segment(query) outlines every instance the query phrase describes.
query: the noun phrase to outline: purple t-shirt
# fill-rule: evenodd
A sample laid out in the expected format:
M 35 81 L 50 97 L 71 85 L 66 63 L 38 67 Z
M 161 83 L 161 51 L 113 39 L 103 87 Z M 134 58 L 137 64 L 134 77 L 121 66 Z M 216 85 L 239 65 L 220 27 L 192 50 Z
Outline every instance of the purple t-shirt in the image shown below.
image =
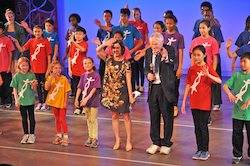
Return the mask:
M 177 63 L 174 66 L 174 71 L 177 71 L 179 64 L 179 49 L 184 49 L 185 47 L 184 42 L 184 38 L 180 33 L 176 32 L 174 34 L 170 34 L 167 32 L 163 33 L 162 32 L 164 39 L 164 44 L 169 45 L 173 47 L 174 47 L 175 51 L 175 55 L 178 59 Z
M 69 27 L 66 34 L 65 39 L 66 40 L 68 41 L 69 39 L 69 34 L 71 34 L 75 32 L 76 28 L 77 27 L 72 27 L 74 26 L 70 27 Z
M 87 97 L 93 88 L 97 88 L 97 90 L 91 98 L 90 98 L 85 106 L 88 107 L 98 107 L 99 105 L 99 94 L 101 86 L 101 84 L 100 77 L 98 73 L 94 71 L 95 72 L 93 72 L 89 74 L 86 72 L 81 75 L 79 83 L 77 88 L 81 89 L 82 91 L 82 96 L 83 98 Z

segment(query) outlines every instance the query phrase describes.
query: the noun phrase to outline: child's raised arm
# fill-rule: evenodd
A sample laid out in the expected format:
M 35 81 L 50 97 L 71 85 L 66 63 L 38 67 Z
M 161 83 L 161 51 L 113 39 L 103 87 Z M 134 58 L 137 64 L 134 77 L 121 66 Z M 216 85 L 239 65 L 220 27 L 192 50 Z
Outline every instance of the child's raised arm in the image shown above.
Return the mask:
M 73 42 L 75 46 L 80 49 L 81 52 L 86 52 L 86 48 L 85 48 L 80 45 L 75 41 L 74 40 L 74 36 L 70 34 L 69 35 L 69 39 L 72 44 Z
M 221 84 L 222 80 L 218 77 L 216 77 L 210 74 L 209 71 L 209 67 L 204 65 L 203 67 L 202 65 L 203 74 L 207 77 L 211 79 L 217 83 Z
M 185 107 L 186 107 L 185 103 L 186 105 L 186 101 L 190 91 L 190 84 L 187 84 L 186 87 L 184 95 L 181 109 L 182 113 L 182 114 L 186 114 Z
M 24 21 L 22 21 L 21 24 L 22 25 L 25 30 L 26 28 L 26 31 L 32 35 L 34 35 L 33 31 L 29 28 L 27 23 Z
M 55 76 L 55 74 L 53 73 L 51 73 L 49 79 L 45 84 L 45 90 L 49 90 L 51 86 L 51 83 L 53 79 Z
M 21 47 L 17 39 L 12 37 L 13 36 L 8 35 L 8 37 L 12 39 L 16 45 L 19 51 L 19 52 L 23 52 L 27 50 L 23 47 Z
M 112 28 L 107 26 L 102 26 L 100 21 L 98 19 L 94 19 L 94 23 L 103 30 L 111 32 L 112 30 Z
M 96 50 L 101 59 L 103 59 L 105 61 L 106 60 L 106 56 L 107 54 L 104 49 L 104 47 L 109 46 L 110 46 L 117 40 L 113 38 L 110 39 L 103 44 L 97 47 Z
M 230 102 L 234 102 L 237 101 L 237 98 L 232 94 L 230 90 L 226 84 L 224 84 L 223 87 L 224 90 L 227 94 L 230 101 Z
M 229 58 L 233 58 L 237 57 L 237 56 L 236 52 L 232 53 L 230 49 L 230 48 L 232 44 L 232 40 L 233 42 L 232 38 L 228 38 L 230 39 L 227 39 L 225 47 L 226 47 L 227 53 L 229 57 Z

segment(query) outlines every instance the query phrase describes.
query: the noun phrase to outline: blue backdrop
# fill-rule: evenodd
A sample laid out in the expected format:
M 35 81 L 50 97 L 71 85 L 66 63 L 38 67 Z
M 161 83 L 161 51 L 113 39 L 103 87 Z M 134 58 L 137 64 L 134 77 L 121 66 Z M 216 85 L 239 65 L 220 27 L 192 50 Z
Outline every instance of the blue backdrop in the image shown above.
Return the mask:
M 111 20 L 111 24 L 118 25 L 120 14 L 120 9 L 124 8 L 125 4 L 129 4 L 130 11 L 131 10 L 136 7 L 140 8 L 142 13 L 142 19 L 148 23 L 149 31 L 149 37 L 153 32 L 153 23 L 159 20 L 163 21 L 163 13 L 168 10 L 172 10 L 178 21 L 177 26 L 180 32 L 184 37 L 185 45 L 183 67 L 183 73 L 186 73 L 191 64 L 189 56 L 189 49 L 191 44 L 193 33 L 192 29 L 196 20 L 202 17 L 200 7 L 203 0 L 194 0 L 190 1 L 184 0 L 159 0 L 155 1 L 149 0 L 140 0 L 136 1 L 132 0 L 123 1 L 117 0 L 118 1 L 108 0 L 73 0 L 57 0 L 58 14 L 58 21 L 60 44 L 61 42 L 60 48 L 61 58 L 65 53 L 66 40 L 64 39 L 67 29 L 71 26 L 68 20 L 69 15 L 73 13 L 80 14 L 82 21 L 78 24 L 86 29 L 89 40 L 89 51 L 86 55 L 93 57 L 97 68 L 99 67 L 99 61 L 96 57 L 96 44 L 91 43 L 91 39 L 96 38 L 98 27 L 93 23 L 94 18 L 98 18 L 104 26 L 103 15 L 103 11 L 107 9 L 111 10 L 113 13 L 113 19 Z M 239 34 L 244 30 L 246 18 L 250 15 L 249 8 L 250 4 L 250 0 L 242 0 L 238 1 L 232 0 L 212 0 L 208 1 L 212 4 L 215 18 L 219 20 L 225 42 L 230 36 L 233 40 L 233 44 L 235 42 Z M 232 75 L 231 69 L 232 59 L 229 59 L 227 55 L 224 43 L 222 43 L 220 48 L 222 63 L 222 75 L 227 76 Z M 236 47 L 234 44 L 230 51 L 235 51 Z M 236 63 L 236 66 L 239 67 L 239 58 Z M 130 20 L 133 19 L 131 14 Z

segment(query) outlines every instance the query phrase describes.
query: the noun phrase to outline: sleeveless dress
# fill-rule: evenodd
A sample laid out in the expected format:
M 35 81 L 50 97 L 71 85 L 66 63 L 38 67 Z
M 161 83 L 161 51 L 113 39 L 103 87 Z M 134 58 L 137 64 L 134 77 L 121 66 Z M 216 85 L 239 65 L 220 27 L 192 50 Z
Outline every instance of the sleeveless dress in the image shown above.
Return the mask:
M 106 63 L 105 72 L 103 80 L 102 90 L 101 99 L 101 104 L 105 107 L 114 112 L 125 113 L 129 113 L 129 98 L 126 79 L 126 74 L 127 72 L 131 72 L 130 62 L 128 60 L 124 59 L 121 61 L 115 61 L 113 56 L 111 54 L 110 57 L 106 59 Z

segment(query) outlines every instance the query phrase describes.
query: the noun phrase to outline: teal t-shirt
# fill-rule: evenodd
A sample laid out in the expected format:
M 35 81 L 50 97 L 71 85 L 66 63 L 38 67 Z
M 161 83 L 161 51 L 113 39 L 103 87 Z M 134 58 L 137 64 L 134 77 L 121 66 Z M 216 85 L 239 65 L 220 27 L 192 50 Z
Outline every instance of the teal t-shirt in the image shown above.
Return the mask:
M 25 74 L 17 73 L 12 80 L 10 85 L 12 88 L 16 88 L 18 92 L 18 99 L 20 103 L 20 105 L 25 106 L 33 105 L 35 102 L 35 97 L 34 92 L 30 84 L 31 81 L 35 80 L 35 76 L 34 73 L 29 73 Z
M 232 116 L 232 118 L 240 120 L 243 120 L 250 121 L 250 105 L 247 109 L 243 110 L 242 111 L 241 107 L 250 97 L 250 77 L 250 73 L 246 74 L 243 73 L 243 71 L 237 71 L 239 72 L 235 72 L 229 80 L 225 83 L 229 88 L 230 90 L 234 90 L 234 95 L 237 99 L 237 100 L 234 104 Z

